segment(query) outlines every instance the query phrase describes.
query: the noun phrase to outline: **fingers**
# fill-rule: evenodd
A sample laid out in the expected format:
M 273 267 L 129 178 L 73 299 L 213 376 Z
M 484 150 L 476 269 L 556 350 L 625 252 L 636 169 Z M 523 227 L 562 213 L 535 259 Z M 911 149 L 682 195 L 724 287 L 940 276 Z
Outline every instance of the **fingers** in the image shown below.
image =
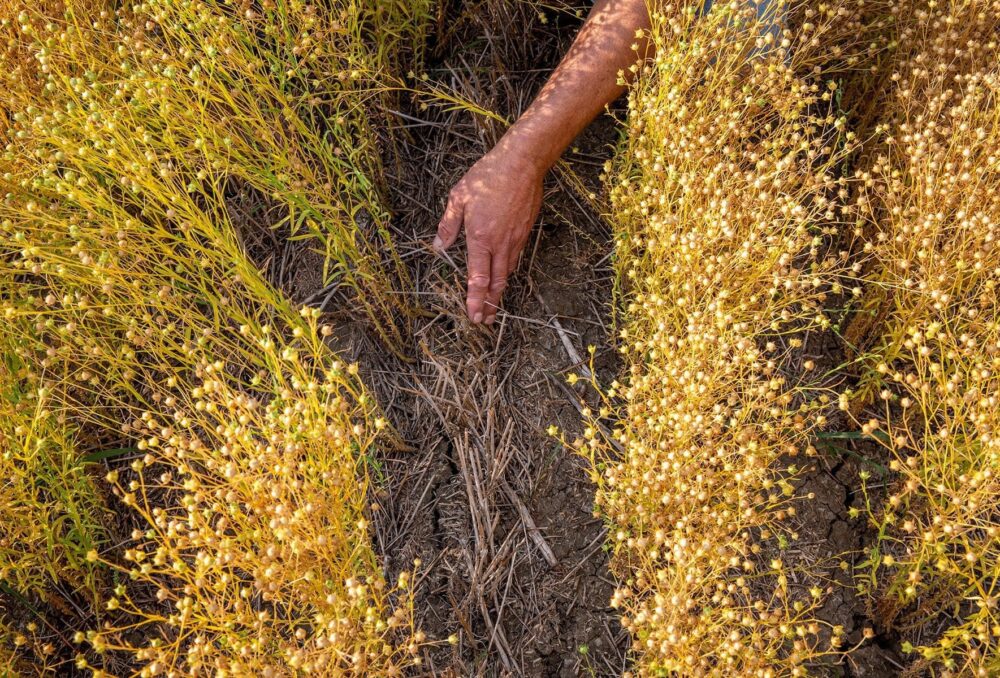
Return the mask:
M 496 252 L 491 259 L 491 269 L 490 282 L 484 306 L 484 323 L 489 325 L 494 323 L 503 293 L 507 284 L 507 280 L 510 270 L 507 252 Z
M 449 196 L 448 202 L 442 218 L 439 223 L 436 237 L 433 244 L 434 248 L 439 250 L 446 249 L 452 246 L 457 238 L 463 222 L 463 207 L 461 203 L 453 197 Z
M 473 323 L 482 323 L 486 317 L 485 308 L 486 297 L 489 292 L 491 277 L 491 256 L 488 251 L 476 248 L 469 250 L 467 258 L 468 274 L 467 313 Z
M 496 270 L 491 265 L 492 257 L 488 249 L 472 241 L 469 245 L 467 260 L 468 274 L 467 307 L 468 316 L 473 323 L 492 322 L 495 318 L 497 305 L 506 282 L 507 270 L 506 258 L 499 261 Z M 438 231 L 433 244 L 435 249 L 447 249 L 456 241 L 464 221 L 464 207 L 461 201 L 454 197 L 454 192 L 450 196 L 444 213 L 438 227 Z

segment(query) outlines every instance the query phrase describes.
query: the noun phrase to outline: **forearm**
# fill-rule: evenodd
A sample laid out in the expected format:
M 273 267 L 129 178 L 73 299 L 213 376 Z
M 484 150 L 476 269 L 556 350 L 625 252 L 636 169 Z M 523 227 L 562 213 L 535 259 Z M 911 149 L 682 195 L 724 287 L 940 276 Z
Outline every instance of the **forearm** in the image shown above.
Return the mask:
M 623 90 L 618 77 L 647 52 L 648 44 L 636 34 L 651 24 L 645 0 L 599 0 L 570 50 L 528 109 L 490 152 L 473 165 L 451 191 L 433 246 L 440 251 L 453 245 L 463 227 L 466 233 L 468 279 L 467 312 L 473 323 L 493 324 L 508 277 L 515 268 L 539 213 L 543 192 L 543 177 L 577 135 Z
M 494 149 L 498 152 L 517 157 L 529 162 L 542 174 L 551 168 L 575 137 L 612 101 L 622 93 L 623 87 L 619 82 L 619 73 L 627 70 L 648 48 L 645 39 L 637 37 L 637 31 L 649 28 L 650 22 L 646 0 L 598 0 L 569 51 L 528 109 L 508 131 Z

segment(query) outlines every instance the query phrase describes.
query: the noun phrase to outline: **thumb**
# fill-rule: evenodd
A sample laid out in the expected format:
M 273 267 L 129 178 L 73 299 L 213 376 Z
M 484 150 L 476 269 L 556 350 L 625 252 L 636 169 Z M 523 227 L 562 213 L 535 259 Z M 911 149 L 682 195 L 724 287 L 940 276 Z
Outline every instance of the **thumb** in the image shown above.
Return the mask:
M 450 196 L 444 213 L 439 223 L 436 237 L 433 244 L 434 248 L 440 250 L 449 248 L 456 240 L 463 222 L 463 207 L 456 198 Z

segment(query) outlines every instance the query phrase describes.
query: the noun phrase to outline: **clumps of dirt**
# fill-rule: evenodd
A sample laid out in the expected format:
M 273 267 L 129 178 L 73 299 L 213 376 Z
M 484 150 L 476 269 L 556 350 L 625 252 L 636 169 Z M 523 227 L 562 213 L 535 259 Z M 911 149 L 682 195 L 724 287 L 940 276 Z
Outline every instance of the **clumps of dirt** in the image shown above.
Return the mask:
M 847 647 L 862 646 L 849 653 L 845 660 L 835 656 L 834 662 L 824 668 L 826 675 L 859 678 L 891 678 L 898 675 L 903 666 L 897 640 L 874 626 L 868 617 L 864 600 L 858 595 L 854 578 L 855 568 L 866 556 L 863 544 L 870 543 L 872 535 L 864 513 L 864 500 L 857 492 L 860 472 L 869 467 L 857 456 L 853 456 L 843 449 L 825 453 L 808 469 L 798 490 L 798 535 L 791 557 L 801 562 L 821 564 L 815 570 L 829 589 L 823 605 L 816 614 L 816 618 L 830 625 L 839 625 L 844 627 Z M 861 510 L 860 516 L 852 517 L 851 508 Z M 828 640 L 829 632 L 821 634 L 821 640 Z

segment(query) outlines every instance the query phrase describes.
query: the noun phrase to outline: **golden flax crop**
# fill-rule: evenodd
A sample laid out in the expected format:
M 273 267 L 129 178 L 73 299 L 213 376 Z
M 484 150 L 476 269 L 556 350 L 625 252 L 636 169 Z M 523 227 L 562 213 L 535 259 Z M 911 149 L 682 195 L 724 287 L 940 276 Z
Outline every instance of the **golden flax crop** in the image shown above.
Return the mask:
M 24 45 L 10 54 L 31 53 L 33 64 L 14 64 L 6 78 L 13 93 L 26 88 L 33 97 L 21 98 L 14 113 L 24 117 L 57 111 L 60 125 L 90 119 L 86 149 L 103 157 L 104 169 L 131 191 L 131 173 L 149 173 L 170 184 L 185 176 L 182 191 L 214 184 L 214 190 L 247 186 L 276 205 L 274 228 L 286 226 L 293 238 L 306 238 L 325 255 L 324 282 L 348 288 L 392 349 L 399 349 L 401 321 L 411 310 L 403 293 L 407 274 L 393 248 L 381 192 L 381 166 L 370 114 L 384 101 L 402 39 L 419 24 L 396 5 L 346 3 L 322 8 L 302 2 L 263 3 L 178 2 L 153 0 L 125 11 L 70 9 L 64 17 L 44 16 L 27 7 L 15 19 Z M 132 142 L 139 157 L 118 157 L 116 144 Z M 391 34 L 389 20 L 407 20 L 410 27 Z M 90 108 L 94 103 L 105 107 L 104 119 L 96 120 Z M 377 30 L 381 47 L 374 49 L 367 35 Z M 80 155 L 81 148 L 63 148 L 63 153 Z M 51 142 L 59 143 L 57 126 Z
M 774 3 L 777 28 L 744 3 L 719 3 L 707 14 L 667 4 L 654 19 L 655 61 L 640 69 L 629 99 L 627 135 L 609 172 L 625 377 L 611 386 L 577 448 L 593 462 L 598 507 L 610 522 L 614 569 L 622 581 L 613 601 L 632 635 L 637 674 L 802 676 L 825 661 L 841 661 L 847 652 L 839 628 L 826 629 L 816 613 L 828 591 L 818 567 L 797 560 L 794 573 L 780 554 L 795 541 L 795 512 L 811 508 L 795 487 L 815 435 L 830 425 L 833 403 L 847 411 L 864 438 L 881 442 L 891 474 L 887 494 L 865 494 L 875 540 L 856 573 L 873 625 L 901 636 L 915 667 L 948 676 L 993 675 L 999 669 L 996 581 L 1000 531 L 996 478 L 997 365 L 998 185 L 998 38 L 1000 9 L 995 2 Z M 845 306 L 851 320 L 845 339 L 856 362 L 819 367 L 801 352 L 807 335 L 838 330 Z M 601 424 L 606 417 L 618 425 L 610 433 Z
M 216 222 L 192 203 L 172 202 L 187 227 L 174 233 L 162 226 L 150 202 L 144 220 L 129 221 L 126 210 L 109 201 L 109 220 L 83 221 L 74 205 L 21 223 L 12 238 L 37 243 L 11 263 L 14 273 L 35 269 L 38 283 L 23 281 L 3 309 L 9 319 L 30 318 L 40 328 L 37 340 L 23 349 L 36 395 L 56 418 L 105 436 L 120 435 L 134 442 L 131 464 L 106 475 L 120 501 L 136 513 L 139 523 L 122 552 L 91 549 L 85 558 L 122 575 L 115 589 L 99 592 L 102 609 L 116 613 L 105 625 L 82 635 L 98 654 L 127 652 L 153 675 L 168 666 L 187 674 L 212 666 L 236 675 L 268 675 L 288 667 L 331 671 L 392 671 L 398 660 L 385 638 L 391 629 L 409 624 L 406 602 L 388 617 L 385 583 L 371 550 L 365 517 L 366 470 L 361 459 L 371 451 L 381 420 L 350 365 L 341 364 L 324 346 L 311 309 L 297 313 L 271 289 L 234 245 L 226 222 Z M 121 218 L 127 237 L 107 226 Z
M 424 635 L 412 627 L 406 575 L 387 585 L 368 539 L 366 462 L 385 423 L 356 373 L 325 346 L 316 309 L 297 309 L 267 282 L 245 253 L 226 203 L 227 188 L 237 181 L 282 207 L 293 237 L 305 232 L 322 245 L 333 278 L 355 292 L 384 339 L 395 349 L 408 304 L 398 291 L 405 273 L 392 249 L 379 192 L 379 159 L 366 111 L 384 92 L 373 83 L 392 52 L 365 48 L 366 32 L 408 12 L 404 6 L 346 4 L 321 11 L 304 3 L 151 2 L 113 11 L 71 4 L 61 14 L 27 6 L 3 26 L 7 43 L 3 183 L 0 207 L 0 300 L 4 322 L 4 406 L 13 416 L 2 431 L 3 459 L 14 472 L 1 518 L 24 532 L 16 551 L 0 549 L 1 566 L 24 594 L 44 595 L 46 576 L 81 586 L 95 605 L 90 626 L 77 632 L 77 666 L 100 676 L 126 671 L 138 675 L 284 675 L 293 670 L 330 675 L 392 675 L 414 661 Z M 82 467 L 106 459 L 110 465 L 104 480 L 130 530 L 125 543 L 108 544 L 91 519 L 100 512 Z M 50 659 L 21 633 L 37 668 Z M 412 29 L 406 25 L 392 39 L 402 42 Z
M 79 434 L 68 423 L 51 416 L 44 399 L 35 398 L 37 385 L 32 378 L 34 370 L 24 358 L 33 358 L 25 337 L 35 333 L 29 323 L 18 323 L 12 318 L 6 318 L 0 330 L 0 476 L 5 479 L 0 489 L 0 504 L 3 508 L 3 532 L 0 536 L 0 582 L 20 592 L 42 597 L 53 582 L 62 581 L 84 590 L 94 590 L 93 567 L 86 560 L 86 553 L 107 543 L 102 523 L 103 504 L 77 450 Z
M 868 150 L 869 161 L 858 174 L 860 214 L 868 242 L 866 310 L 879 320 L 869 335 L 862 382 L 845 403 L 852 413 L 871 412 L 875 417 L 859 417 L 867 432 L 880 434 L 894 477 L 889 495 L 868 505 L 872 523 L 879 535 L 860 581 L 872 598 L 872 614 L 905 637 L 904 649 L 916 652 L 917 664 L 944 676 L 990 676 L 1000 671 L 1000 621 L 997 584 L 1000 579 L 1000 430 L 1000 337 L 998 291 L 1000 280 L 1000 59 L 1000 2 L 910 3 L 897 6 L 896 44 L 887 90 L 878 101 L 885 113 Z
M 594 462 L 598 506 L 612 525 L 613 568 L 623 581 L 613 600 L 632 636 L 639 675 L 799 675 L 825 655 L 841 652 L 842 634 L 815 616 L 828 588 L 802 564 L 785 563 L 781 550 L 795 540 L 796 478 L 812 452 L 809 435 L 824 425 L 831 400 L 812 362 L 801 355 L 806 337 L 831 325 L 825 306 L 830 297 L 856 293 L 844 284 L 851 274 L 841 234 L 848 206 L 846 182 L 837 170 L 857 145 L 836 107 L 837 83 L 822 68 L 835 54 L 831 68 L 852 68 L 867 47 L 851 38 L 860 33 L 859 2 L 818 4 L 778 3 L 760 17 L 747 3 L 717 4 L 707 16 L 668 4 L 655 11 L 651 38 L 658 49 L 653 63 L 641 68 L 629 98 L 626 139 L 608 173 L 616 229 L 616 270 L 624 301 L 620 337 L 627 373 L 604 392 L 608 406 L 595 414 L 618 422 L 612 435 L 602 435 L 593 421 L 580 451 Z
M 28 604 L 59 604 L 53 585 L 71 588 L 93 615 L 66 650 L 44 620 L 16 621 L 0 608 L 0 662 L 24 673 L 66 670 L 67 658 L 96 675 L 394 675 L 420 661 L 406 575 L 386 583 L 368 537 L 367 466 L 385 423 L 356 371 L 325 347 L 318 312 L 294 307 L 249 260 L 225 196 L 248 189 L 293 237 L 308 238 L 328 262 L 323 281 L 350 291 L 389 347 L 398 350 L 409 308 L 406 271 L 391 245 L 376 127 L 396 81 L 389 71 L 399 58 L 417 59 L 432 2 L 305 3 L 152 0 L 121 9 L 78 0 L 19 4 L 0 18 L 5 96 L 0 100 L 0 357 L 0 583 Z M 599 510 L 611 524 L 612 567 L 621 580 L 613 599 L 631 636 L 639 675 L 802 676 L 849 653 L 844 631 L 821 617 L 830 565 L 794 557 L 797 519 L 811 499 L 797 485 L 838 405 L 886 458 L 888 490 L 863 485 L 874 540 L 855 574 L 875 626 L 898 634 L 920 668 L 942 676 L 993 675 L 1000 671 L 998 434 L 1000 149 L 998 38 L 1000 3 L 968 0 L 775 0 L 762 15 L 745 2 L 719 2 L 705 15 L 691 3 L 656 3 L 651 34 L 657 56 L 635 71 L 622 146 L 608 170 L 625 376 L 607 388 L 576 449 L 592 462 Z M 819 365 L 807 354 L 809 337 L 837 330 L 846 306 L 852 319 L 844 339 L 856 353 L 847 365 Z

